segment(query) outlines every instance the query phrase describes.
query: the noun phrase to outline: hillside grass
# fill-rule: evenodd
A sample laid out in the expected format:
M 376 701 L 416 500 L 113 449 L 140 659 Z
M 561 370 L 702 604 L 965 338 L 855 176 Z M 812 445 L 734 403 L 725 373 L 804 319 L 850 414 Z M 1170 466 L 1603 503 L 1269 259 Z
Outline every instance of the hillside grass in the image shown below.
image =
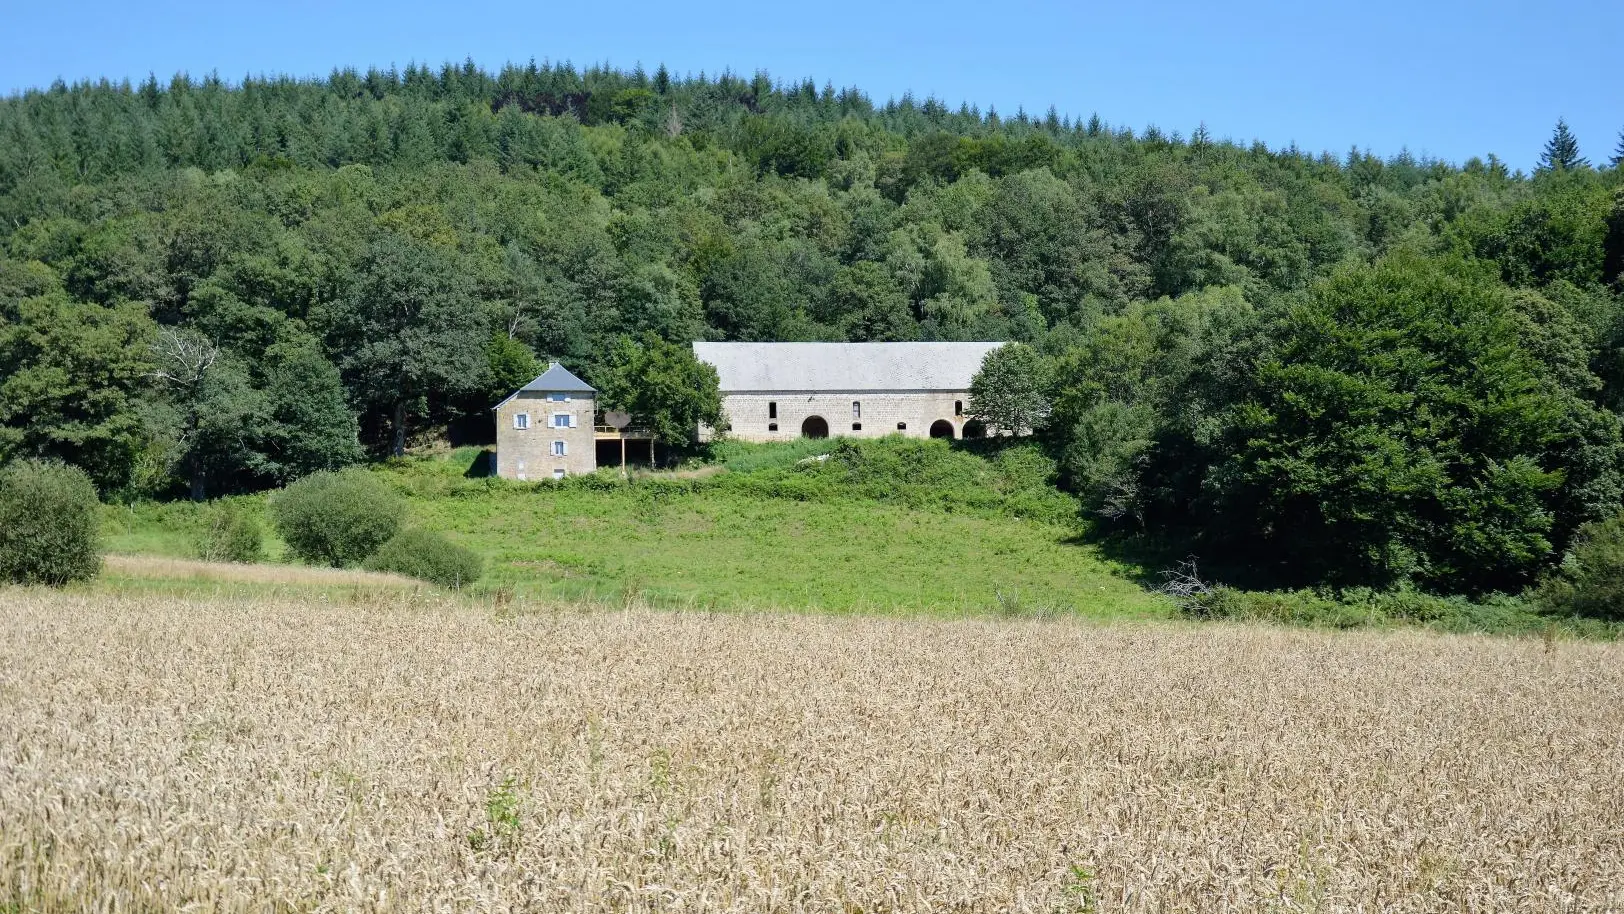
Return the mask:
M 637 471 L 627 480 L 611 469 L 564 480 L 521 483 L 484 476 L 481 448 L 421 454 L 372 467 L 409 501 L 408 523 L 436 529 L 485 556 L 486 577 L 465 596 L 521 602 L 549 601 L 725 610 L 756 609 L 849 613 L 1219 619 L 1341 629 L 1421 626 L 1442 631 L 1614 640 L 1624 636 L 1624 624 L 1546 614 L 1529 600 L 1505 595 L 1476 600 L 1403 591 L 1252 592 L 1219 588 L 1200 601 L 1181 606 L 1153 591 L 1166 556 L 1137 564 L 1117 545 L 1091 543 L 1076 499 L 1054 486 L 1054 465 L 1036 446 L 1009 442 L 954 443 L 892 438 L 873 440 L 803 440 L 781 444 L 720 443 L 676 472 Z M 190 558 L 213 506 L 146 502 L 105 509 L 107 545 L 113 553 Z M 236 591 L 260 586 L 242 579 L 199 581 L 181 575 L 176 592 L 195 593 L 208 586 Z M 162 590 L 162 579 L 113 574 L 106 581 L 115 589 Z M 286 563 L 288 551 L 266 522 L 268 560 Z M 232 499 L 243 510 L 265 516 L 267 495 Z M 319 594 L 309 582 L 279 584 L 267 592 Z
M 936 441 L 831 441 L 719 448 L 712 464 L 727 470 L 713 475 L 653 474 L 622 480 L 612 471 L 556 482 L 522 483 L 477 476 L 479 449 L 393 461 L 374 469 L 408 497 L 411 524 L 437 529 L 486 556 L 488 572 L 475 591 L 523 599 L 620 602 L 725 610 L 755 608 L 833 612 L 1032 615 L 1079 614 L 1095 617 L 1155 618 L 1168 616 L 1170 604 L 1131 582 L 1126 568 L 1078 541 L 1077 504 L 1050 484 L 1053 467 L 1033 448 L 1014 447 L 984 458 Z M 209 508 L 187 503 L 143 503 L 106 509 L 107 548 L 114 553 L 190 557 Z M 285 558 L 285 546 L 270 532 L 266 551 L 273 561 Z M 265 512 L 265 495 L 237 499 L 247 511 Z

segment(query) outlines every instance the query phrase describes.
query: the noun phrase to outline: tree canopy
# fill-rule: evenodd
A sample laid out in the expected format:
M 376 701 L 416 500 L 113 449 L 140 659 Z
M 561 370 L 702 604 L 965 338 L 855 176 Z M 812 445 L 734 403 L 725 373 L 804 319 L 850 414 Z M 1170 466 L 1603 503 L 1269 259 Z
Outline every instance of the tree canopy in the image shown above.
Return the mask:
M 1103 122 L 1099 117 L 1011 116 L 909 95 L 879 104 L 856 89 L 727 73 L 698 76 L 541 62 L 484 70 L 470 63 L 293 77 L 58 84 L 0 99 L 0 458 L 55 458 L 83 467 L 103 493 L 125 498 L 258 489 L 402 449 L 418 435 L 489 426 L 489 406 L 547 359 L 558 359 L 674 444 L 723 419 L 688 345 L 695 340 L 1000 340 L 1020 342 L 1045 368 L 1041 382 L 970 399 L 1023 407 L 988 419 L 1036 428 L 1102 531 L 1154 538 L 1296 582 L 1391 582 L 1466 590 L 1517 586 L 1561 562 L 1580 527 L 1618 511 L 1616 412 L 1624 406 L 1624 179 L 1617 162 L 1595 168 L 1561 121 L 1531 175 L 1488 155 L 1461 163 L 1353 150 L 1339 155 Z

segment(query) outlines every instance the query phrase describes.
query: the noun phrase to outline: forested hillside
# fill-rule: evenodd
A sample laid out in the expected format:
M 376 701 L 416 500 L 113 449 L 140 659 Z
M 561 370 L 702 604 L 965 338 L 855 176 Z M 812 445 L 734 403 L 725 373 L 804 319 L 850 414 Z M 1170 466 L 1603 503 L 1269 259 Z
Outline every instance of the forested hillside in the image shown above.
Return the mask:
M 57 86 L 0 101 L 0 455 L 55 456 L 87 468 L 105 493 L 126 497 L 262 487 L 399 447 L 408 434 L 477 418 L 549 356 L 602 383 L 611 351 L 663 341 L 1007 339 L 1031 343 L 1044 439 L 1100 523 L 1240 559 L 1276 582 L 1379 585 L 1412 582 L 1443 590 L 1519 589 L 1559 561 L 1582 525 L 1617 514 L 1624 496 L 1619 410 L 1624 404 L 1624 174 L 1600 142 L 1586 151 L 1560 126 L 1534 175 L 1513 174 L 1495 158 L 1455 163 L 1234 145 L 1193 124 L 1187 135 L 904 100 L 878 105 L 853 88 L 531 64 L 490 73 L 469 65 L 295 79 Z

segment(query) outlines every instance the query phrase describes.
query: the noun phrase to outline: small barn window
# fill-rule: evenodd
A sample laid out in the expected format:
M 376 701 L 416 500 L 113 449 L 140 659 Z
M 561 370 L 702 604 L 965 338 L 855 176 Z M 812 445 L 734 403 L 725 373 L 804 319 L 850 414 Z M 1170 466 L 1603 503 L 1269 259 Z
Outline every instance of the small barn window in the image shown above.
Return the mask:
M 955 403 L 955 416 L 963 416 L 963 406 L 962 401 L 956 400 Z
M 768 419 L 778 419 L 777 410 L 777 405 L 775 401 L 770 401 L 768 404 Z
M 514 428 L 518 430 L 525 430 L 529 428 L 529 413 L 518 413 L 514 415 Z
M 862 431 L 862 424 L 859 422 L 853 422 L 852 425 L 852 431 Z
M 566 442 L 559 440 L 552 441 L 552 455 L 556 457 L 561 457 L 566 455 L 567 451 Z
M 908 428 L 906 422 L 898 422 L 896 428 L 900 431 L 904 431 Z
M 564 479 L 566 475 L 566 470 L 562 468 L 553 469 L 552 475 L 553 479 L 558 480 Z
M 852 406 L 852 416 L 854 420 L 861 420 L 861 405 L 859 401 L 853 401 Z
M 774 422 L 768 423 L 768 431 L 774 432 L 778 431 L 778 423 Z

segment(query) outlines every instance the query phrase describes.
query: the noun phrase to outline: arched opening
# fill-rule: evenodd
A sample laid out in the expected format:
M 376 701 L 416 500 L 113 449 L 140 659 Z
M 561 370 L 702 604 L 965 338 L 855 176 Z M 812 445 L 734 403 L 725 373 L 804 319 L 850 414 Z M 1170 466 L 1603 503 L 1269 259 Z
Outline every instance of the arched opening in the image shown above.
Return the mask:
M 962 437 L 966 439 L 978 439 L 986 437 L 986 427 L 980 420 L 972 419 L 965 423 L 963 428 Z
M 929 430 L 929 436 L 932 438 L 940 438 L 951 439 L 955 437 L 955 432 L 952 423 L 947 420 L 943 419 L 932 423 Z
M 827 438 L 829 434 L 828 422 L 820 416 L 810 416 L 803 422 L 801 432 L 803 437 L 815 439 Z

